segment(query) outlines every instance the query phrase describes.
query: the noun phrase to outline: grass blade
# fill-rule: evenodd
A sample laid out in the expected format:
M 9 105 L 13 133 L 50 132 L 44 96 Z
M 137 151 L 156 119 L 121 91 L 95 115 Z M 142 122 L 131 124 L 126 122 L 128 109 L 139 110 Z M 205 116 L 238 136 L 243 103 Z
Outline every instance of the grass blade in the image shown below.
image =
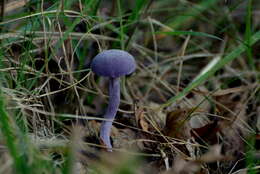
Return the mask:
M 181 35 L 186 35 L 197 36 L 201 36 L 215 39 L 219 40 L 223 40 L 222 39 L 216 36 L 206 33 L 201 32 L 187 31 L 170 31 L 168 32 L 155 32 L 158 34 L 163 34 L 176 36 Z
M 12 156 L 15 169 L 16 172 L 19 173 L 24 174 L 28 173 L 27 166 L 27 165 L 25 162 L 25 161 L 18 151 L 18 145 L 16 144 L 16 140 L 14 131 L 13 131 L 14 129 L 10 126 L 11 124 L 10 118 L 5 110 L 4 98 L 2 94 L 2 90 L 0 88 L 0 128 L 3 136 L 4 136 L 6 143 L 6 145 L 8 149 L 11 156 Z
M 254 65 L 254 61 L 252 53 L 251 40 L 252 30 L 251 25 L 252 9 L 252 0 L 248 0 L 247 7 L 246 25 L 245 37 L 247 48 L 246 53 L 247 51 L 247 55 L 248 61 L 249 66 L 252 70 L 255 69 Z
M 168 24 L 165 24 L 168 26 L 176 29 L 183 25 L 183 24 L 188 22 L 190 20 L 197 17 L 199 15 L 203 12 L 203 11 L 208 10 L 218 2 L 217 0 L 205 0 L 201 2 L 200 1 L 200 5 L 199 3 L 194 9 L 194 6 L 193 6 L 182 13 L 186 15 L 177 16 L 177 17 L 173 19 L 173 21 Z
M 202 74 L 199 76 L 185 88 L 184 89 L 184 90 L 177 95 L 171 98 L 165 103 L 160 106 L 160 109 L 162 109 L 170 105 L 178 100 L 182 98 L 187 94 L 193 89 L 201 84 L 207 80 L 212 76 L 213 76 L 216 71 L 222 68 L 228 63 L 237 58 L 238 58 L 239 55 L 245 51 L 246 51 L 247 48 L 244 43 L 242 43 L 233 51 L 226 56 L 213 66 L 213 67 L 203 74 Z M 258 31 L 250 38 L 251 40 L 250 46 L 251 46 L 257 42 L 260 38 L 260 31 Z

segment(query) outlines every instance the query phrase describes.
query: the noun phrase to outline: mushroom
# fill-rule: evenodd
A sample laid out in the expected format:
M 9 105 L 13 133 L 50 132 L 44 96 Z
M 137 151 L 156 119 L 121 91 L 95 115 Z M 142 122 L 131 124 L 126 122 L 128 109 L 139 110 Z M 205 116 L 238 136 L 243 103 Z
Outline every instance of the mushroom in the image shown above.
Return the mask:
M 98 75 L 102 76 L 109 77 L 109 101 L 107 109 L 104 118 L 107 120 L 102 121 L 100 132 L 100 138 L 103 144 L 107 146 L 107 151 L 112 151 L 112 146 L 110 140 L 110 135 L 113 121 L 116 115 L 120 102 L 120 77 L 123 76 L 128 75 L 135 71 L 136 65 L 134 57 L 126 51 L 115 49 L 107 50 L 102 52 L 95 56 L 92 62 L 91 67 L 92 71 Z

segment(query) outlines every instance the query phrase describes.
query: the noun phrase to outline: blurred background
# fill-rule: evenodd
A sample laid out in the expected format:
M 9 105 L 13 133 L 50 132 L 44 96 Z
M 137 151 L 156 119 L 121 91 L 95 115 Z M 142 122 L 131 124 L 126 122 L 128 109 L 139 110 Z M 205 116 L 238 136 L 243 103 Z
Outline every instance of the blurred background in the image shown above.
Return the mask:
M 0 173 L 95 173 L 116 173 L 120 174 L 149 173 L 177 174 L 186 173 L 257 173 L 260 167 L 259 136 L 260 124 L 260 51 L 260 1 L 255 0 L 85 0 L 0 0 L 0 25 Z M 99 139 L 99 129 L 108 101 L 108 79 L 98 76 L 91 72 L 90 65 L 94 56 L 106 49 L 119 49 L 126 50 L 134 56 L 137 63 L 137 71 L 121 80 L 121 97 L 120 108 L 113 126 L 111 137 L 114 149 L 112 153 L 106 152 Z

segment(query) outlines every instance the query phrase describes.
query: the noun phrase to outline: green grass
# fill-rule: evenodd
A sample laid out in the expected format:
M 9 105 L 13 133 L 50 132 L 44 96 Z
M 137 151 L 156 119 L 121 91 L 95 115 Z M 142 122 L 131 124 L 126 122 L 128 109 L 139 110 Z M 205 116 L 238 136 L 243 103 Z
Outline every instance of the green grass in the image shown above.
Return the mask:
M 249 65 L 252 70 L 254 70 L 255 69 L 254 60 L 252 53 L 252 43 L 251 45 L 252 39 L 252 32 L 253 34 L 252 27 L 252 2 L 254 1 L 250 0 L 249 0 L 247 4 L 247 9 L 246 24 L 245 39 L 247 48 L 246 53 L 247 51 L 248 63 Z
M 1 125 L 1 131 L 5 138 L 7 146 L 14 162 L 14 167 L 16 172 L 19 173 L 28 173 L 29 169 L 24 157 L 20 151 L 19 152 L 20 147 L 18 146 L 17 139 L 16 131 L 15 130 L 16 128 L 10 126 L 13 125 L 5 110 L 4 99 L 2 95 L 2 91 L 1 90 L 0 97 L 0 103 Z
M 93 0 L 59 0 L 34 0 L 12 11 L 8 11 L 11 0 L 1 2 L 1 9 L 5 9 L 5 13 L 0 14 L 0 163 L 0 173 L 60 173 L 69 174 L 81 169 L 85 173 L 126 173 L 133 174 L 144 168 L 159 173 L 164 171 L 176 159 L 176 154 L 181 154 L 191 161 L 191 155 L 181 152 L 183 145 L 201 153 L 205 151 L 205 147 L 197 142 L 191 144 L 185 139 L 178 137 L 168 137 L 164 135 L 165 119 L 168 115 L 167 111 L 195 108 L 183 117 L 186 118 L 178 129 L 183 134 L 183 126 L 187 125 L 192 117 L 198 113 L 208 116 L 210 120 L 224 121 L 239 115 L 238 122 L 231 124 L 230 129 L 243 134 L 255 134 L 257 129 L 254 121 L 260 101 L 259 96 L 259 59 L 260 27 L 257 21 L 260 2 L 251 0 L 237 2 L 210 0 L 192 1 L 162 0 L 158 1 L 148 0 L 113 0 L 109 1 Z M 98 137 L 99 123 L 108 99 L 106 80 L 91 73 L 89 65 L 93 57 L 102 50 L 115 48 L 128 51 L 134 55 L 137 63 L 137 72 L 122 79 L 122 99 L 113 137 L 115 148 L 111 158 L 106 158 L 100 146 Z M 243 154 L 243 165 L 233 171 L 246 170 L 253 174 L 259 166 L 254 157 L 254 138 L 238 137 L 246 148 L 241 150 Z M 143 111 L 145 123 L 149 125 L 148 133 L 140 127 L 135 109 Z M 219 161 L 217 167 L 223 173 L 229 173 L 231 169 L 226 161 Z M 225 147 L 231 144 L 228 136 L 218 133 L 218 139 Z M 233 101 L 224 107 L 226 112 L 219 109 L 220 96 Z M 208 173 L 216 170 L 211 165 L 201 164 Z M 233 104 L 240 104 L 239 108 L 231 108 Z M 228 94 L 217 96 L 216 93 L 227 92 Z M 241 113 L 246 113 L 247 117 L 240 116 Z M 126 146 L 131 143 L 138 147 Z M 72 132 L 80 128 L 79 133 Z M 151 163 L 155 169 L 149 169 Z M 229 155 L 228 147 L 225 151 Z
M 257 172 L 256 167 L 259 167 L 260 163 L 260 160 L 255 156 L 256 152 L 255 143 L 256 139 L 255 141 L 255 135 L 252 135 L 252 136 L 248 138 L 247 143 L 247 148 L 246 146 L 247 150 L 246 157 L 246 162 L 248 169 L 248 173 L 251 174 L 256 174 Z
M 202 74 L 201 74 L 194 79 L 182 92 L 170 99 L 164 104 L 159 107 L 163 108 L 166 107 L 170 105 L 178 100 L 182 98 L 190 92 L 195 88 L 200 85 L 212 76 L 213 76 L 216 71 L 222 68 L 230 62 L 237 58 L 245 51 L 246 51 L 248 47 L 244 44 L 240 44 L 239 46 L 220 60 L 207 71 Z M 260 32 L 256 32 L 250 39 L 251 41 L 249 47 L 250 47 L 258 41 L 259 41 L 260 37 Z

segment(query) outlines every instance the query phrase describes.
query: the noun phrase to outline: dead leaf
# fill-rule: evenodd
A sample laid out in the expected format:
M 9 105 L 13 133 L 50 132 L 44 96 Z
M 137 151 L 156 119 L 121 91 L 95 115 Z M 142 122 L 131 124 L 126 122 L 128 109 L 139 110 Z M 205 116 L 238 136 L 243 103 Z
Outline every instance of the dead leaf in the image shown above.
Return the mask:
M 143 129 L 141 130 L 148 131 L 149 126 L 148 125 L 148 124 L 145 119 L 144 114 L 142 113 L 139 121 L 140 127 Z
M 143 130 L 147 132 L 148 132 L 149 126 L 149 125 L 146 119 L 145 118 L 145 113 L 142 107 L 137 107 L 139 106 L 135 105 L 135 115 L 137 126 L 141 128 Z
M 147 131 L 148 131 L 149 126 L 147 120 L 146 122 L 144 111 L 143 110 L 139 110 L 137 114 L 138 124 L 138 125 L 142 130 Z
M 204 126 L 199 128 L 195 128 L 191 129 L 191 134 L 195 139 L 198 143 L 199 142 L 203 141 L 209 144 L 216 144 L 218 139 L 217 138 L 217 133 L 219 130 L 218 122 L 216 120 L 211 123 L 207 124 Z
M 178 109 L 174 111 L 168 113 L 166 119 L 166 123 L 163 133 L 167 136 L 173 137 L 174 138 L 185 139 L 185 140 L 189 138 L 190 136 L 190 128 L 188 120 L 190 118 L 188 118 L 191 113 L 192 109 Z
M 191 117 L 191 119 L 189 121 L 191 128 L 200 128 L 208 124 L 209 123 L 210 123 L 209 119 L 204 113 L 202 114 L 197 115 L 199 114 L 197 114 Z

